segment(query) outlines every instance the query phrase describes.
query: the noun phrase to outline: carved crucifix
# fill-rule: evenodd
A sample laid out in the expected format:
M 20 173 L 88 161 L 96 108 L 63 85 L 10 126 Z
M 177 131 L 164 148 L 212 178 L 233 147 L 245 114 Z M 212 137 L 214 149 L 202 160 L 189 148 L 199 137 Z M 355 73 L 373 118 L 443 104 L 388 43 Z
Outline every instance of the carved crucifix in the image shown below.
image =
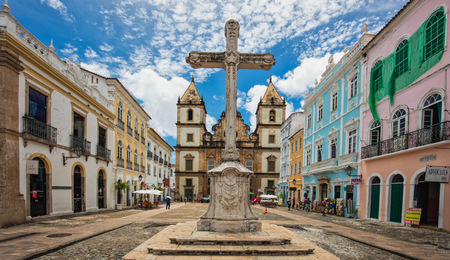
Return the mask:
M 191 51 L 185 61 L 190 64 L 194 69 L 201 68 L 223 68 L 226 72 L 226 109 L 225 148 L 222 155 L 222 161 L 239 161 L 239 152 L 236 146 L 236 122 L 237 100 L 237 69 L 256 69 L 269 70 L 276 62 L 272 53 L 259 54 L 245 53 L 238 53 L 239 23 L 232 19 L 225 24 L 226 48 L 226 52 L 203 52 Z

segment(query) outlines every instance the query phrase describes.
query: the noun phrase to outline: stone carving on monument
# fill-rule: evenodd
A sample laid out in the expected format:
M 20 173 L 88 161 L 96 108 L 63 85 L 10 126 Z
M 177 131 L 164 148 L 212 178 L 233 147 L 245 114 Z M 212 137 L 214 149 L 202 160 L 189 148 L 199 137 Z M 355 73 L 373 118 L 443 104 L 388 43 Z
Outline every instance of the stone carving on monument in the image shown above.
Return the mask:
M 243 53 L 238 52 L 239 22 L 230 19 L 225 25 L 226 47 L 226 52 L 203 52 L 191 51 L 185 61 L 195 69 L 200 68 L 221 68 L 226 70 L 226 109 L 218 124 L 214 126 L 215 133 L 212 137 L 213 141 L 221 141 L 223 136 L 225 140 L 225 146 L 222 153 L 222 161 L 218 166 L 208 171 L 211 181 L 211 198 L 208 210 L 197 224 L 197 230 L 202 231 L 233 232 L 244 232 L 261 230 L 261 224 L 251 210 L 249 196 L 249 179 L 254 174 L 239 162 L 239 151 L 236 145 L 236 133 L 238 128 L 238 136 L 245 136 L 245 139 L 257 139 L 257 136 L 248 137 L 248 130 L 241 120 L 240 114 L 237 116 L 237 69 L 259 69 L 268 70 L 276 63 L 272 53 L 259 54 Z

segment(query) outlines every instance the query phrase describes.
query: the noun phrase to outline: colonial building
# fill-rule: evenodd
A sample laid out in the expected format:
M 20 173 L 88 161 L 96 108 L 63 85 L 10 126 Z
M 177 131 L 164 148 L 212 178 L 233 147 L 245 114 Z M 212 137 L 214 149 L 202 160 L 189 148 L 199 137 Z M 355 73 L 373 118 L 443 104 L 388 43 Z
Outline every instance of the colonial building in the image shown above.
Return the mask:
M 281 147 L 280 152 L 281 156 L 280 165 L 280 175 L 279 179 L 278 186 L 280 193 L 279 199 L 282 200 L 282 205 L 286 205 L 287 200 L 287 196 L 289 192 L 290 159 L 290 149 L 290 145 L 289 138 L 291 134 L 291 123 L 292 113 L 283 123 L 281 127 Z
M 420 224 L 433 226 L 450 230 L 450 185 L 448 181 L 450 162 L 450 118 L 449 79 L 450 55 L 448 48 L 450 25 L 448 19 L 449 2 L 442 0 L 414 0 L 406 4 L 402 9 L 375 37 L 363 50 L 366 58 L 368 80 L 364 86 L 367 105 L 362 114 L 361 125 L 362 129 L 361 138 L 364 145 L 361 151 L 361 173 L 364 180 L 360 198 L 361 204 L 359 217 L 383 221 L 405 223 L 405 216 L 408 208 L 421 208 Z
M 146 188 L 163 188 L 165 192 L 164 195 L 171 195 L 174 188 L 174 183 L 175 181 L 171 163 L 171 154 L 174 150 L 153 128 L 149 128 L 147 135 L 147 172 L 146 176 L 144 180 Z
M 112 187 L 114 176 L 110 153 L 114 145 L 114 104 L 109 98 L 108 88 L 101 88 L 96 75 L 80 68 L 79 64 L 74 64 L 70 59 L 65 62 L 58 57 L 52 45 L 47 47 L 20 25 L 8 11 L 0 11 L 0 93 L 0 119 L 0 226 L 19 223 L 36 216 L 69 214 L 84 211 L 94 211 L 104 208 L 112 208 L 114 204 L 114 191 Z
M 303 160 L 303 149 L 304 127 L 304 112 L 296 112 L 291 114 L 289 118 L 291 118 L 291 133 L 289 137 L 290 151 L 288 151 L 289 155 L 290 174 L 289 175 L 289 198 L 295 198 L 295 203 L 302 199 L 303 177 L 302 179 L 301 171 Z
M 186 91 L 177 103 L 177 132 L 176 161 L 176 198 L 181 195 L 191 200 L 195 200 L 210 193 L 209 179 L 206 172 L 220 163 L 225 141 L 225 125 L 226 115 L 224 111 L 217 124 L 212 127 L 213 134 L 206 130 L 206 110 L 204 102 L 200 96 L 193 79 Z M 249 135 L 250 127 L 245 124 L 239 111 L 235 120 L 237 129 L 236 138 L 239 151 L 239 158 L 242 164 L 255 173 L 251 180 L 250 187 L 251 192 L 258 194 L 274 194 L 278 184 L 280 164 L 280 156 L 281 126 L 284 121 L 286 104 L 270 81 L 265 93 L 258 105 L 256 113 L 257 126 L 254 132 Z
M 304 160 L 301 172 L 303 179 L 303 184 L 311 201 L 319 202 L 326 198 L 336 199 L 343 198 L 346 206 L 346 214 L 352 214 L 359 203 L 357 199 L 358 187 L 351 184 L 351 179 L 356 177 L 360 171 L 359 163 L 360 109 L 361 89 L 365 71 L 363 66 L 361 49 L 374 37 L 367 33 L 367 24 L 363 29 L 363 33 L 359 40 L 351 50 L 346 52 L 338 63 L 334 63 L 333 56 L 329 57 L 329 62 L 320 81 L 306 98 L 304 107 L 305 113 L 304 146 Z

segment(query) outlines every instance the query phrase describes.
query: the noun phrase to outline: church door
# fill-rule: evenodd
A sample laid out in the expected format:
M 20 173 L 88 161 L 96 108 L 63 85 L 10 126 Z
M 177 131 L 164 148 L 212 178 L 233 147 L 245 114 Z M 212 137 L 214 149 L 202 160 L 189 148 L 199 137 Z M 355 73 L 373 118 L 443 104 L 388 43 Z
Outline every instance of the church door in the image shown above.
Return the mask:
M 371 187 L 371 191 L 370 210 L 370 218 L 377 219 L 378 219 L 379 215 L 379 207 L 380 187 L 380 179 L 377 177 L 375 177 L 372 181 Z
M 30 175 L 29 191 L 30 193 L 30 216 L 32 217 L 39 216 L 47 214 L 46 209 L 47 200 L 46 195 L 47 191 L 46 186 L 46 171 L 44 163 L 41 159 L 35 158 L 38 162 L 38 175 Z
M 397 174 L 398 175 L 394 176 L 393 181 L 391 185 L 391 198 L 390 217 L 390 221 L 395 222 L 401 223 L 402 218 L 403 202 L 403 178 L 401 175 Z
M 188 199 L 186 200 L 192 201 L 193 197 L 193 193 L 192 189 L 186 189 L 185 192 L 185 197 Z

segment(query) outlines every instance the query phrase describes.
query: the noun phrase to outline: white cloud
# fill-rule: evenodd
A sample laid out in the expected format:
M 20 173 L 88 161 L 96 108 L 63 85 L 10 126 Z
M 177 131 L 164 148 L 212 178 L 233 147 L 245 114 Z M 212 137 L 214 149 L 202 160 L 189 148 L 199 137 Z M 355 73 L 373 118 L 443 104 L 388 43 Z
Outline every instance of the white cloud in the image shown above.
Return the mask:
M 115 47 L 106 43 L 102 43 L 104 44 L 99 46 L 100 50 L 107 52 L 112 51 L 114 48 Z
M 74 22 L 75 19 L 72 14 L 69 13 L 66 6 L 59 0 L 40 0 L 41 4 L 46 4 L 50 7 L 56 10 L 60 13 L 61 16 L 63 16 L 64 20 L 71 22 Z
M 246 93 L 246 97 L 243 100 L 238 107 L 242 107 L 251 114 L 250 119 L 250 125 L 251 131 L 254 131 L 256 127 L 256 117 L 255 113 L 259 102 L 261 97 L 263 97 L 264 94 L 267 88 L 267 86 L 263 85 L 255 85 Z
M 90 71 L 100 75 L 104 77 L 111 77 L 112 72 L 108 69 L 108 65 L 96 62 L 97 61 L 93 61 L 89 63 L 82 63 L 81 66 L 86 69 Z
M 217 125 L 218 120 L 214 117 L 208 114 L 206 116 L 206 124 L 207 132 L 208 130 L 211 134 L 212 132 L 212 125 L 213 127 L 216 123 Z
M 90 58 L 97 58 L 99 56 L 91 47 L 87 47 L 89 48 L 85 51 L 85 54 L 84 52 L 85 57 Z

